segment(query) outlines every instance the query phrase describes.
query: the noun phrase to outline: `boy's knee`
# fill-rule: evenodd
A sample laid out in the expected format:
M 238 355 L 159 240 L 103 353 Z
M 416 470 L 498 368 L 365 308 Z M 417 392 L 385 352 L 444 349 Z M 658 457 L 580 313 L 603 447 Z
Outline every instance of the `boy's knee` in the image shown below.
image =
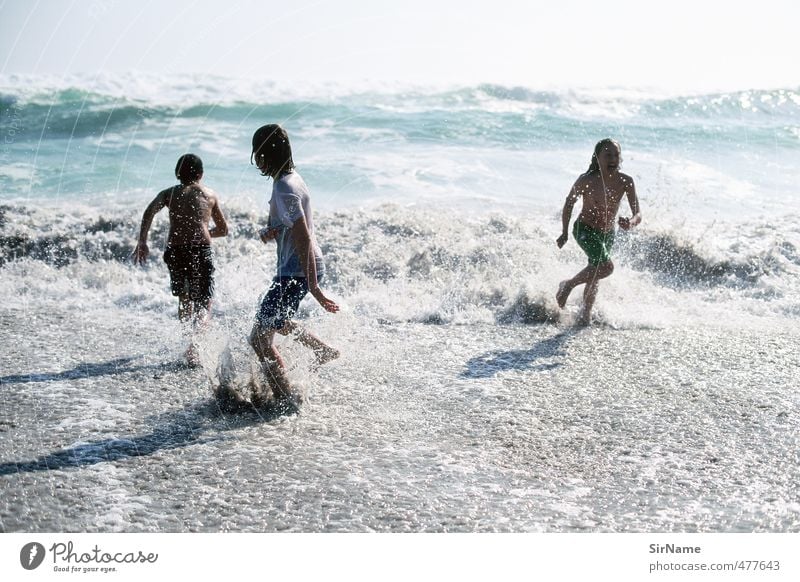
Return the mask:
M 609 260 L 598 264 L 594 265 L 594 276 L 597 278 L 602 279 L 607 277 L 613 273 L 614 269 L 613 261 Z
M 249 343 L 252 348 L 256 349 L 262 345 L 266 339 L 265 337 L 265 330 L 262 330 L 258 324 L 256 323 L 253 327 L 250 334 L 248 338 Z
M 281 328 L 274 330 L 278 333 L 284 336 L 286 336 L 290 334 L 293 330 L 293 326 L 291 323 L 287 321 Z

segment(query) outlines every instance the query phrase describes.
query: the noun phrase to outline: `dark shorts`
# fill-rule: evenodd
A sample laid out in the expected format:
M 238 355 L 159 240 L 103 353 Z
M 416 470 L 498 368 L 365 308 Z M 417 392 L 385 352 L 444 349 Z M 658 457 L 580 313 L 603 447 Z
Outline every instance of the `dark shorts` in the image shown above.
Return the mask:
M 187 294 L 192 301 L 201 302 L 207 302 L 213 296 L 214 286 L 213 274 L 214 270 L 211 247 L 207 245 L 198 246 L 191 245 L 185 246 L 166 247 L 163 258 L 168 267 L 171 280 L 171 291 L 173 295 L 178 296 Z
M 265 295 L 256 316 L 256 322 L 261 329 L 282 329 L 295 314 L 301 301 L 309 291 L 306 277 L 275 277 L 269 289 Z
M 586 225 L 579 220 L 576 220 L 573 227 L 573 235 L 576 241 L 581 248 L 587 255 L 589 264 L 596 266 L 612 260 L 610 254 L 614 242 L 615 234 L 613 230 L 607 233 L 597 230 Z

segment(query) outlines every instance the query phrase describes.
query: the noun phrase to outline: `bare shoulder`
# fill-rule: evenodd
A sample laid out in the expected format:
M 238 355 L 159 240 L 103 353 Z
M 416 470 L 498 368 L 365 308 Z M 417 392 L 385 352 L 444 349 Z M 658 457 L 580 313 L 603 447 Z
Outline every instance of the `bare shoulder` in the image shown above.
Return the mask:
M 634 181 L 632 177 L 624 173 L 620 172 L 618 174 L 620 182 L 627 186 L 634 186 Z
M 159 192 L 156 197 L 156 201 L 163 206 L 164 205 L 169 205 L 170 201 L 175 193 L 179 186 L 171 186 Z
M 217 203 L 219 200 L 219 198 L 215 191 L 207 186 L 198 183 L 197 187 L 208 200 L 213 203 Z
M 166 198 L 174 194 L 175 192 L 180 190 L 180 185 L 177 185 L 166 188 L 158 193 L 158 197 L 162 198 Z
M 587 189 L 591 187 L 592 183 L 591 177 L 586 174 L 581 174 L 576 180 L 573 186 L 573 190 L 578 194 L 583 194 Z

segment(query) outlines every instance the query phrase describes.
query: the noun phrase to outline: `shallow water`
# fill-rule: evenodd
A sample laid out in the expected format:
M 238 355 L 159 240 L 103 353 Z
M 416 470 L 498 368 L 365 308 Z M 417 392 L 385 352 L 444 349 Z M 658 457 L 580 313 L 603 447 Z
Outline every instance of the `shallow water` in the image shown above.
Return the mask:
M 10 531 L 798 531 L 798 417 L 796 332 L 762 333 L 697 328 L 653 329 L 574 328 L 569 326 L 378 324 L 353 316 L 308 321 L 325 338 L 343 349 L 344 357 L 315 374 L 309 372 L 310 359 L 295 346 L 285 346 L 295 380 L 304 386 L 311 401 L 297 415 L 266 417 L 254 413 L 222 414 L 211 397 L 212 360 L 205 371 L 182 368 L 176 322 L 162 315 L 132 314 L 124 320 L 103 321 L 94 314 L 35 310 L 7 312 L 4 323 L 12 349 L 2 356 L 3 389 L 0 526 Z M 241 339 L 231 341 L 240 381 L 249 377 L 249 357 Z

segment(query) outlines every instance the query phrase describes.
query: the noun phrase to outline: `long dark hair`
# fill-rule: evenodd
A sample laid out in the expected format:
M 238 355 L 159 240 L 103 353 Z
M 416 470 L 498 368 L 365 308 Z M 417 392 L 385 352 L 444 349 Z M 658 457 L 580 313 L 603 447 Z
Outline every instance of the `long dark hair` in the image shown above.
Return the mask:
M 278 177 L 293 170 L 295 166 L 292 157 L 292 151 L 287 132 L 280 126 L 276 124 L 268 124 L 257 129 L 253 135 L 251 161 L 255 158 L 257 164 L 261 169 L 262 175 Z M 265 164 L 258 164 L 258 160 L 263 157 Z
M 605 145 L 614 145 L 621 153 L 621 147 L 618 142 L 611 138 L 606 138 L 599 141 L 596 145 L 591 160 L 589 168 L 585 173 L 587 175 L 599 172 L 599 168 L 598 155 Z

